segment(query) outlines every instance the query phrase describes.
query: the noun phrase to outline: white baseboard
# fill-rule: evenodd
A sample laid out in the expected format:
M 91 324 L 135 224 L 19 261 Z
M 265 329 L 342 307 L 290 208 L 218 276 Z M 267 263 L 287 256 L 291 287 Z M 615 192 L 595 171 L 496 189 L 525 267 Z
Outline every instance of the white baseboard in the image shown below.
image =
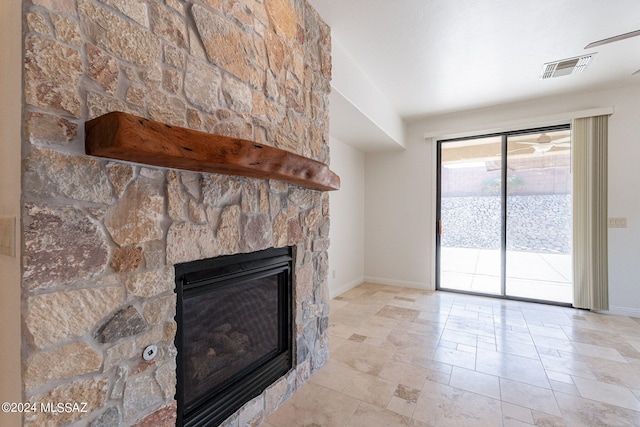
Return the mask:
M 599 313 L 616 315 L 640 318 L 640 309 L 630 307 L 610 306 L 608 311 L 598 311 Z
M 329 294 L 330 300 L 353 288 L 361 284 L 365 281 L 364 277 L 360 277 L 360 278 L 333 288 L 329 288 Z
M 425 283 L 399 280 L 384 278 L 373 277 L 369 276 L 365 276 L 364 281 L 367 283 L 379 284 L 393 286 L 410 288 L 424 290 L 435 290 L 435 287 L 429 283 Z

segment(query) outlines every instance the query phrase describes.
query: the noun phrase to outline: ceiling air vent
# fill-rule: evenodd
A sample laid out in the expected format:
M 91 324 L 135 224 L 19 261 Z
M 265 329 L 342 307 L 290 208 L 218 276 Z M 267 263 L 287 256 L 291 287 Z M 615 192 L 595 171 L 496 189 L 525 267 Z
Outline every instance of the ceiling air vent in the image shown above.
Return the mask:
M 547 63 L 543 64 L 542 73 L 539 79 L 548 79 L 573 74 L 581 73 L 587 66 L 595 53 L 591 54 Z

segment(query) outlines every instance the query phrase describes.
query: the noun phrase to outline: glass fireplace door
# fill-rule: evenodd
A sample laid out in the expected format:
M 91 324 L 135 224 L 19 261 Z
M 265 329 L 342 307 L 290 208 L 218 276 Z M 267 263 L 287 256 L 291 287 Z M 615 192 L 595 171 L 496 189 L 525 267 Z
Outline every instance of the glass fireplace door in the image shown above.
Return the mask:
M 292 248 L 272 248 L 266 250 L 245 254 L 230 255 L 176 265 L 177 323 L 176 345 L 177 351 L 177 427 L 188 427 L 217 425 L 247 402 L 260 394 L 270 385 L 286 374 L 293 366 L 293 263 Z

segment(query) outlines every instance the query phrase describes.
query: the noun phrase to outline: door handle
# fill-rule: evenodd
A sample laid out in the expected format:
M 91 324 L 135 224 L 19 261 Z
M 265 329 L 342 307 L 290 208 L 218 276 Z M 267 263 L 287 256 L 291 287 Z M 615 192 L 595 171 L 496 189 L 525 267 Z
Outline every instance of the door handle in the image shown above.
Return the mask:
M 438 234 L 441 235 L 443 234 L 443 223 L 442 219 L 439 219 L 438 222 Z

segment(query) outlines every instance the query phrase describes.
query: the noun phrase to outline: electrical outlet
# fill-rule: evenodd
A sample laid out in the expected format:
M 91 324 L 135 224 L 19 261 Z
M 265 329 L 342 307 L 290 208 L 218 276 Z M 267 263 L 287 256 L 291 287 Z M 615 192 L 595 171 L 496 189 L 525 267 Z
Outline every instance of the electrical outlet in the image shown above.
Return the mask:
M 15 217 L 0 217 L 0 254 L 15 257 L 15 235 L 16 221 Z
M 608 218 L 608 227 L 611 228 L 627 228 L 627 218 L 625 217 L 617 217 L 615 218 Z

